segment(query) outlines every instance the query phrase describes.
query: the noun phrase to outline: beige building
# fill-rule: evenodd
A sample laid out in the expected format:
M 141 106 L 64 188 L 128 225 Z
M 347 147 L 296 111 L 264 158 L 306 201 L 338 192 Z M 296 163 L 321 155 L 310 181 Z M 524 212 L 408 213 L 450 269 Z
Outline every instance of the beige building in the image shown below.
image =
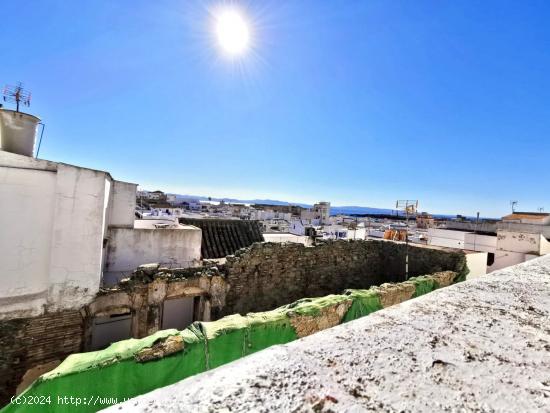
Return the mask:
M 330 220 L 330 202 L 326 202 L 322 201 L 323 202 L 315 203 L 313 207 L 314 219 L 318 219 L 320 225 L 326 225 L 330 223 L 329 218 Z
M 417 228 L 421 229 L 425 229 L 432 228 L 435 226 L 435 220 L 432 215 L 431 215 L 424 212 L 416 216 L 416 222 Z

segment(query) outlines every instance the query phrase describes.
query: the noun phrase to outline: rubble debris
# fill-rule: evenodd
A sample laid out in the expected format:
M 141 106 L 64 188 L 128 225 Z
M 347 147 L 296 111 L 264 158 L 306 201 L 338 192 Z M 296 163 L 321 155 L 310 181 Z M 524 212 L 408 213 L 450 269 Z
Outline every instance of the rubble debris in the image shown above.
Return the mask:
M 395 284 L 385 283 L 378 287 L 376 287 L 380 296 L 380 300 L 383 308 L 385 308 L 393 305 L 407 300 L 413 297 L 415 293 L 416 289 L 414 284 L 405 282 L 403 283 Z
M 346 300 L 340 303 L 325 307 L 320 309 L 318 314 L 302 315 L 291 313 L 291 323 L 296 331 L 298 337 L 301 338 L 313 334 L 317 332 L 340 324 L 343 318 L 352 304 L 352 300 Z

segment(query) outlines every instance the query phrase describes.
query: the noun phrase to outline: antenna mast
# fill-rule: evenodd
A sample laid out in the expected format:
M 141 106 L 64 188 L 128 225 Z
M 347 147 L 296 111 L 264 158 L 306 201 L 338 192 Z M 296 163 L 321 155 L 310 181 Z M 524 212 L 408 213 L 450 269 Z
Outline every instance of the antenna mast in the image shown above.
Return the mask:
M 417 210 L 418 206 L 418 200 L 398 200 L 396 203 L 396 208 L 398 212 L 400 210 L 405 212 L 406 216 L 406 224 L 405 247 L 405 280 L 408 280 L 409 276 L 409 262 L 408 245 L 409 215 L 416 215 Z
M 23 84 L 19 81 L 16 86 L 12 86 L 6 85 L 3 92 L 3 101 L 6 102 L 16 103 L 16 112 L 19 112 L 20 103 L 25 106 L 30 106 L 31 97 L 31 93 L 23 88 Z

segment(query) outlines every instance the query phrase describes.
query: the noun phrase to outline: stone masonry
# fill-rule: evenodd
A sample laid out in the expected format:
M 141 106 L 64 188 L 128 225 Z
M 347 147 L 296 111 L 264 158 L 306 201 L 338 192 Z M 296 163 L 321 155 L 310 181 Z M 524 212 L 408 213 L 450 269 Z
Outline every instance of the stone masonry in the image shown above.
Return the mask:
M 330 294 L 339 293 L 347 288 L 362 289 L 388 282 L 404 281 L 405 244 L 383 241 L 331 241 L 315 247 L 307 247 L 295 243 L 281 244 L 271 243 L 255 244 L 250 248 L 241 250 L 234 256 L 227 257 L 227 262 L 221 270 L 225 275 L 228 286 L 224 309 L 220 309 L 220 315 L 269 310 L 305 297 L 317 297 Z M 409 246 L 410 276 L 423 275 L 441 271 L 454 271 L 463 277 L 467 271 L 465 255 L 457 250 Z

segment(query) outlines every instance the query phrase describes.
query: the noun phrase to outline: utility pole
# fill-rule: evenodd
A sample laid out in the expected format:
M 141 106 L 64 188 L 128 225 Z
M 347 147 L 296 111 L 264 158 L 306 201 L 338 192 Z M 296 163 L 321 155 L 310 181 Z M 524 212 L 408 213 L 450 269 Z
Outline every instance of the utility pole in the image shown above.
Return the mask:
M 369 217 L 367 217 L 367 220 L 368 224 L 366 238 L 368 239 L 369 237 L 371 225 L 371 218 Z
M 408 280 L 409 276 L 409 265 L 408 242 L 409 216 L 411 214 L 416 214 L 417 209 L 418 205 L 418 200 L 398 200 L 396 203 L 396 211 L 404 210 L 406 217 L 405 242 L 405 280 Z
M 476 224 L 475 222 L 474 239 L 474 251 L 476 251 L 476 246 L 477 232 L 479 220 L 480 213 L 478 212 L 477 211 Z

